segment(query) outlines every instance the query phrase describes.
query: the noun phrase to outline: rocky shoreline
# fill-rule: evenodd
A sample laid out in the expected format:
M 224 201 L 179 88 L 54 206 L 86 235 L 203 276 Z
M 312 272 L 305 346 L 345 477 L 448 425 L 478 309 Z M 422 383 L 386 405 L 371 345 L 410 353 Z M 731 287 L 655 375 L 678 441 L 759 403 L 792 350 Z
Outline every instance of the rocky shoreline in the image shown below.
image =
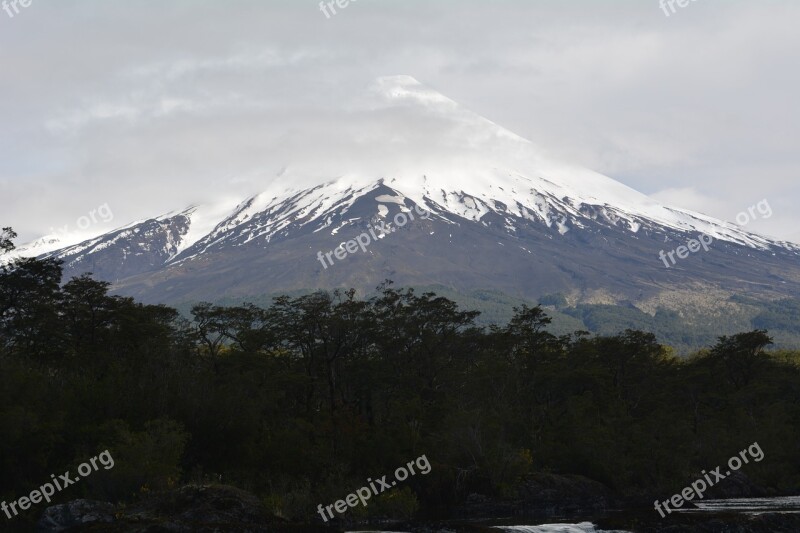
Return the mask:
M 800 514 L 782 513 L 747 514 L 739 513 L 674 513 L 662 519 L 655 511 L 636 502 L 622 501 L 600 483 L 578 476 L 539 474 L 530 477 L 521 487 L 518 498 L 512 501 L 498 501 L 472 494 L 464 504 L 448 512 L 459 519 L 420 521 L 406 523 L 394 521 L 367 524 L 336 522 L 325 524 L 294 524 L 270 513 L 256 496 L 234 487 L 219 485 L 189 485 L 164 493 L 152 495 L 134 504 L 116 506 L 106 502 L 79 500 L 47 508 L 36 525 L 38 532 L 129 532 L 144 533 L 167 532 L 333 532 L 361 529 L 404 531 L 416 533 L 473 532 L 497 532 L 496 526 L 562 522 L 593 522 L 599 531 L 627 531 L 635 533 L 755 533 L 800 531 Z M 761 495 L 762 489 L 749 487 L 745 481 L 739 480 L 730 485 L 731 496 Z

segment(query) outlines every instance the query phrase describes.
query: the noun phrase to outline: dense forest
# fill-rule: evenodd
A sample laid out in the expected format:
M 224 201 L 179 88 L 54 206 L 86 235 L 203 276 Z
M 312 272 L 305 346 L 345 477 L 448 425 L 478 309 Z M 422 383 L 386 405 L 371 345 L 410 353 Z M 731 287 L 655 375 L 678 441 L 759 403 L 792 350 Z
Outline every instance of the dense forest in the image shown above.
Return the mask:
M 703 306 L 684 308 L 680 310 L 659 306 L 646 312 L 632 302 L 623 300 L 613 304 L 569 303 L 563 294 L 547 294 L 533 300 L 517 295 L 511 295 L 495 290 L 476 289 L 469 291 L 458 290 L 442 285 L 414 286 L 419 293 L 432 292 L 456 302 L 462 308 L 481 311 L 474 323 L 479 326 L 506 324 L 514 315 L 514 308 L 540 305 L 552 320 L 547 329 L 551 333 L 561 335 L 581 330 L 610 337 L 628 329 L 652 332 L 661 344 L 670 345 L 678 355 L 688 355 L 714 344 L 719 337 L 757 329 L 768 330 L 773 342 L 772 348 L 793 350 L 800 346 L 800 300 L 792 298 L 765 300 L 734 294 L 708 302 Z M 212 302 L 219 306 L 234 307 L 246 302 L 268 308 L 274 298 L 287 292 L 274 292 L 218 299 Z M 173 305 L 186 317 L 191 317 L 190 310 L 197 301 L 181 301 Z M 310 288 L 289 291 L 290 296 L 306 295 L 317 291 Z
M 57 495 L 57 502 L 86 497 L 119 503 L 192 482 L 228 483 L 256 494 L 274 514 L 300 521 L 318 521 L 317 505 L 336 501 L 365 483 L 425 454 L 433 467 L 429 475 L 414 477 L 349 515 L 403 517 L 445 512 L 475 494 L 500 499 L 512 497 L 528 475 L 539 472 L 581 475 L 602 483 L 621 496 L 668 496 L 757 440 L 766 458 L 743 469 L 752 482 L 777 493 L 800 488 L 800 372 L 797 352 L 769 351 L 769 333 L 758 330 L 720 338 L 711 348 L 681 359 L 648 332 L 630 331 L 598 337 L 582 332 L 558 336 L 548 332 L 549 318 L 541 307 L 520 307 L 505 326 L 476 326 L 477 312 L 462 310 L 450 299 L 384 284 L 373 298 L 359 299 L 352 290 L 277 297 L 269 307 L 194 305 L 189 321 L 173 309 L 109 294 L 109 285 L 88 275 L 62 281 L 62 268 L 57 260 L 20 259 L 0 268 L 0 498 L 10 502 L 101 451 L 111 450 L 116 467 L 99 471 Z M 0 234 L 1 249 L 12 249 L 12 230 Z M 32 520 L 43 510 L 40 505 L 18 520 Z

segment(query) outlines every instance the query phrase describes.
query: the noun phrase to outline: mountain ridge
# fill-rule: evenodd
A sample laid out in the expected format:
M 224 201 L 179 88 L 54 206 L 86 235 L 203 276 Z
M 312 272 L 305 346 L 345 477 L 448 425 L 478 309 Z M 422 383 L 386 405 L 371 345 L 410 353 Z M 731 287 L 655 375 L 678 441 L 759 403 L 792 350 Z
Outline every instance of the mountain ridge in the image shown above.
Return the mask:
M 206 289 L 210 297 L 239 292 L 352 285 L 365 288 L 390 277 L 400 282 L 498 289 L 530 296 L 576 290 L 584 296 L 606 290 L 612 299 L 648 298 L 664 290 L 694 286 L 749 292 L 775 298 L 784 292 L 800 296 L 800 245 L 767 238 L 697 212 L 663 205 L 625 185 L 593 171 L 551 160 L 530 142 L 481 117 L 409 77 L 380 78 L 369 87 L 374 98 L 365 112 L 410 114 L 427 117 L 438 130 L 424 132 L 445 139 L 440 158 L 416 157 L 415 128 L 373 132 L 378 139 L 397 146 L 405 165 L 387 173 L 349 172 L 332 179 L 314 179 L 315 173 L 289 166 L 261 192 L 243 199 L 234 208 L 221 204 L 197 204 L 138 222 L 76 244 L 54 249 L 46 238 L 38 256 L 63 258 L 68 275 L 91 270 L 120 290 L 149 300 L 196 295 Z M 416 207 L 431 214 L 347 259 L 353 272 L 321 271 L 315 257 L 318 251 L 334 249 L 382 221 L 388 221 Z M 659 260 L 659 251 L 675 249 L 701 234 L 713 238 L 714 248 L 669 266 Z M 22 246 L 16 255 L 37 252 L 36 247 Z M 248 266 L 265 269 L 270 275 L 248 271 Z

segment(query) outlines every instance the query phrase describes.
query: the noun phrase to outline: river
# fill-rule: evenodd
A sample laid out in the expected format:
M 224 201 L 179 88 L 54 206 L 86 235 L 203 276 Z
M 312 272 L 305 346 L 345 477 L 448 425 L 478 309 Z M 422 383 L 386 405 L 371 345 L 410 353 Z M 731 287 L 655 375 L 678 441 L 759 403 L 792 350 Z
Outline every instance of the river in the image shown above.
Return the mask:
M 716 500 L 702 500 L 693 502 L 696 507 L 680 509 L 680 514 L 695 515 L 707 515 L 711 518 L 715 515 L 724 514 L 729 520 L 732 515 L 751 516 L 763 515 L 767 513 L 788 514 L 800 514 L 800 495 L 789 497 L 763 498 L 747 498 Z M 603 529 L 588 521 L 571 523 L 550 523 L 535 525 L 512 525 L 492 526 L 497 532 L 516 533 L 632 533 L 628 530 L 616 529 Z M 662 523 L 666 528 L 671 521 L 659 519 L 656 513 L 651 522 L 651 526 Z M 789 531 L 794 529 L 776 529 L 773 531 Z M 373 530 L 373 533 L 391 533 L 388 531 L 378 532 Z M 365 531 L 356 532 L 349 533 L 369 533 Z M 406 533 L 395 530 L 393 533 Z M 625 510 L 619 514 L 626 515 Z

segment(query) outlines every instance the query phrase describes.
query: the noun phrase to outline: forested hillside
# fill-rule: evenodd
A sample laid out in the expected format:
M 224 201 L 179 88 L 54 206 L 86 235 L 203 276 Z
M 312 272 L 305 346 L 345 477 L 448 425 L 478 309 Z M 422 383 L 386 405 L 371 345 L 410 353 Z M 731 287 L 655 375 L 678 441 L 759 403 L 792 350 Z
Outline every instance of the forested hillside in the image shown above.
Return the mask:
M 474 323 L 484 327 L 506 324 L 515 314 L 516 307 L 541 305 L 551 321 L 547 331 L 560 335 L 582 330 L 601 335 L 615 335 L 628 329 L 652 332 L 659 343 L 673 348 L 677 355 L 686 356 L 714 344 L 719 336 L 758 329 L 768 330 L 773 341 L 772 349 L 793 349 L 800 345 L 800 300 L 789 298 L 771 301 L 734 295 L 710 305 L 713 313 L 698 308 L 689 312 L 660 307 L 650 314 L 630 302 L 614 304 L 569 304 L 563 294 L 552 294 L 533 300 L 492 290 L 459 291 L 442 285 L 414 287 L 417 292 L 432 292 L 456 302 L 459 306 L 480 312 Z M 252 295 L 247 298 L 225 298 L 212 302 L 219 306 L 234 307 L 246 301 L 267 308 L 276 296 L 287 294 L 293 296 L 309 295 L 317 291 L 305 289 L 282 293 Z M 191 317 L 191 308 L 199 302 L 186 301 L 173 305 L 187 318 Z
M 650 333 L 630 330 L 607 336 L 549 334 L 549 318 L 541 308 L 522 306 L 505 326 L 476 327 L 477 312 L 461 310 L 449 299 L 384 285 L 374 297 L 359 301 L 351 291 L 276 298 L 269 307 L 196 305 L 190 322 L 173 309 L 108 295 L 108 285 L 86 275 L 62 282 L 61 264 L 52 260 L 24 259 L 0 269 L 0 498 L 12 500 L 106 448 L 117 464 L 58 494 L 59 502 L 85 496 L 114 502 L 135 500 L 143 495 L 196 481 L 229 483 L 257 494 L 273 513 L 295 520 L 315 521 L 317 505 L 337 500 L 365 483 L 425 453 L 433 466 L 430 475 L 415 477 L 350 515 L 404 516 L 445 513 L 474 493 L 497 499 L 512 498 L 527 476 L 534 473 L 579 474 L 602 483 L 622 496 L 667 495 L 757 440 L 766 458 L 743 469 L 752 482 L 774 493 L 800 487 L 800 373 L 797 352 L 764 352 L 771 339 L 761 330 L 720 338 L 712 348 L 685 359 L 677 358 Z M 34 520 L 41 507 L 16 520 Z M 11 247 L 7 230 L 1 243 Z

